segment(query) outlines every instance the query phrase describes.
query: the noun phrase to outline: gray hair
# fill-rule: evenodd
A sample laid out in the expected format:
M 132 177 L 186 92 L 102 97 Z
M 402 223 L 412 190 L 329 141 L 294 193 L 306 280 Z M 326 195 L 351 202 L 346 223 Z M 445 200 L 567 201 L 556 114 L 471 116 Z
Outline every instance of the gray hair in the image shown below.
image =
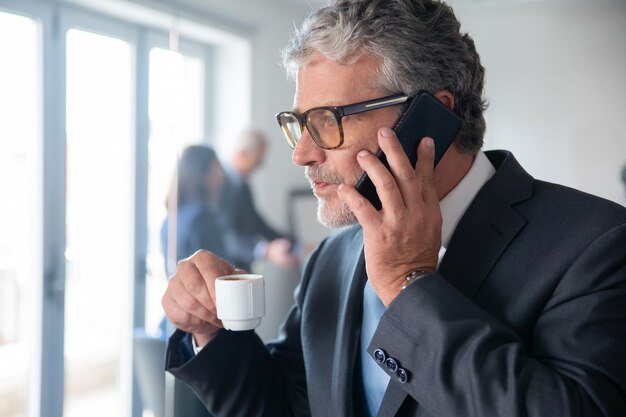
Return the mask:
M 253 152 L 257 152 L 262 149 L 267 145 L 267 141 L 264 134 L 261 130 L 254 127 L 248 127 L 239 134 L 235 140 L 236 144 L 236 148 Z
M 461 152 L 476 153 L 482 146 L 486 126 L 483 114 L 487 106 L 483 96 L 485 70 L 482 66 L 472 38 L 460 32 L 460 23 L 449 6 L 442 2 L 434 0 L 336 0 L 331 4 L 312 13 L 292 38 L 289 45 L 283 50 L 283 65 L 290 77 L 295 78 L 298 67 L 306 64 L 309 58 L 316 54 L 321 54 L 331 61 L 342 64 L 353 64 L 362 54 L 371 54 L 379 59 L 378 76 L 372 82 L 372 86 L 388 94 L 402 92 L 411 96 L 423 89 L 432 93 L 441 90 L 448 90 L 455 96 L 455 111 L 465 120 L 456 142 Z

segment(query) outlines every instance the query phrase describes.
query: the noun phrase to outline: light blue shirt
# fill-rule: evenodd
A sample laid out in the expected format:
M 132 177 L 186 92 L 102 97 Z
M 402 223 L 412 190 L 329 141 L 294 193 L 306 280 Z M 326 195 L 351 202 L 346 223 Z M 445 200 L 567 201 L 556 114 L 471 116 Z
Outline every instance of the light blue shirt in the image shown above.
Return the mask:
M 359 352 L 361 366 L 362 382 L 365 395 L 365 405 L 364 409 L 367 413 L 367 417 L 375 417 L 379 409 L 390 378 L 366 351 L 377 327 L 380 319 L 385 310 L 384 304 L 378 297 L 371 286 L 369 281 L 367 281 L 364 292 L 363 311 Z

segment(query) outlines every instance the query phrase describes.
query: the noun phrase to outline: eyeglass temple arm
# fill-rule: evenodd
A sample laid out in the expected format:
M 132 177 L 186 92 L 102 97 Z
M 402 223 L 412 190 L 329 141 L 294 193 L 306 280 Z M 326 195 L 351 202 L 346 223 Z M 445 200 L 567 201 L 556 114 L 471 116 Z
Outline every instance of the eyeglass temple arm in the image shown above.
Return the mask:
M 342 107 L 343 112 L 342 116 L 347 116 L 349 115 L 391 106 L 404 103 L 410 98 L 406 95 L 401 93 L 394 95 L 385 97 L 377 99 L 370 100 L 349 105 Z

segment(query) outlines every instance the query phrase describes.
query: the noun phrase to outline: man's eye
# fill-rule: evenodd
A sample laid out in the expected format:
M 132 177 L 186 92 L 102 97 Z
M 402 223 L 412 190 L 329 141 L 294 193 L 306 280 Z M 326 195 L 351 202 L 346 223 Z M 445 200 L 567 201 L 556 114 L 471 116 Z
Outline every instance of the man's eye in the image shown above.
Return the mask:
M 309 115 L 308 120 L 311 124 L 318 127 L 318 129 L 324 130 L 327 129 L 335 129 L 338 125 L 338 120 L 332 112 L 325 110 L 318 110 Z
M 337 126 L 337 118 L 331 115 L 326 117 L 324 122 L 326 126 L 333 127 Z

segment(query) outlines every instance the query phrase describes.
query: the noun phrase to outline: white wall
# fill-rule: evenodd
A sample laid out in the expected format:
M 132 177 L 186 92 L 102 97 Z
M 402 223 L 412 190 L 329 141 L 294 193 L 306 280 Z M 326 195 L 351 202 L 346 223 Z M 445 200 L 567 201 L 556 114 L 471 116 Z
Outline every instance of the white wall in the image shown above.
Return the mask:
M 529 172 L 535 177 L 571 186 L 626 205 L 626 189 L 620 179 L 622 167 L 626 164 L 626 2 L 593 1 L 585 3 L 556 1 L 552 2 L 529 2 L 478 7 L 456 7 L 456 13 L 462 23 L 462 28 L 473 36 L 487 72 L 486 94 L 490 102 L 487 118 L 486 149 L 505 148 L 511 150 Z

